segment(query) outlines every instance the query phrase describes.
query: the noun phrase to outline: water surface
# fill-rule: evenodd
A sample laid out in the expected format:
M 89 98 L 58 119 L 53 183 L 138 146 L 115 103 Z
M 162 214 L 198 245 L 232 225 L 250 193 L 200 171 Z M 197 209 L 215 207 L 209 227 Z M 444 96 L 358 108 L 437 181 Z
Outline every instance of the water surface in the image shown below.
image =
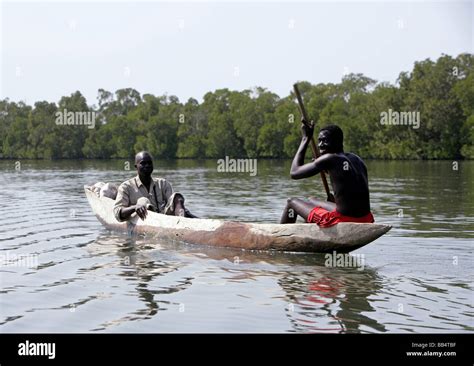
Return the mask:
M 330 333 L 353 332 L 472 332 L 474 328 L 474 255 L 473 251 L 474 197 L 472 186 L 474 175 L 474 162 L 459 162 L 459 170 L 453 170 L 452 162 L 400 162 L 368 161 L 372 209 L 377 222 L 392 224 L 394 228 L 384 237 L 352 253 L 363 255 L 364 268 L 333 268 L 325 266 L 325 255 L 238 251 L 162 241 L 151 237 L 132 238 L 105 230 L 90 211 L 82 186 L 99 181 L 118 183 L 134 175 L 133 171 L 124 171 L 124 161 L 21 161 L 20 171 L 14 161 L 0 161 L 0 199 L 2 210 L 0 222 L 0 332 L 319 332 Z M 292 182 L 288 176 L 290 161 L 258 161 L 258 174 L 254 177 L 244 173 L 217 173 L 215 161 L 187 161 L 155 162 L 155 175 L 165 177 L 185 196 L 188 207 L 199 216 L 254 222 L 278 222 L 287 197 L 302 197 L 321 194 L 322 186 L 316 178 Z

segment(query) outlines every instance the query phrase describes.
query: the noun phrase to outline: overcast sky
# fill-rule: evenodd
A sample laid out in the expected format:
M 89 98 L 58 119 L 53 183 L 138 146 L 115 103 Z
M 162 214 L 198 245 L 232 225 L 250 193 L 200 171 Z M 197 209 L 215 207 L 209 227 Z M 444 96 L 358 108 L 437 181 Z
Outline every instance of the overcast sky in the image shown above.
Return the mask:
M 464 52 L 473 52 L 473 2 L 314 2 L 267 1 L 258 3 L 240 2 L 227 3 L 207 2 L 77 2 L 1 2 L 1 60 L 0 97 L 16 101 L 22 100 L 30 104 L 40 100 L 55 101 L 78 90 L 85 95 L 89 105 L 97 104 L 97 91 L 100 87 L 110 91 L 131 86 L 141 93 L 177 95 L 182 102 L 191 97 L 201 100 L 206 92 L 221 88 L 241 90 L 259 86 L 265 87 L 281 96 L 286 96 L 295 81 L 306 80 L 312 83 L 340 81 L 345 72 L 362 73 L 379 81 L 395 82 L 400 72 L 411 70 L 414 62 L 428 58 L 436 59 L 443 53 L 455 56 Z

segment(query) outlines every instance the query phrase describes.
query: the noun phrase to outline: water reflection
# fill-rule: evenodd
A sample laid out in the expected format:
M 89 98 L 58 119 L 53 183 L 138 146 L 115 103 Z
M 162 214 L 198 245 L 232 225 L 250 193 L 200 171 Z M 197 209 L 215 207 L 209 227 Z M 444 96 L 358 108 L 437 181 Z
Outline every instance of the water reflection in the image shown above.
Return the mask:
M 125 281 L 133 281 L 133 290 L 128 293 L 136 297 L 144 306 L 118 319 L 105 322 L 98 330 L 130 321 L 146 320 L 156 316 L 159 311 L 166 310 L 171 305 L 177 306 L 181 305 L 166 300 L 166 295 L 185 291 L 193 286 L 209 286 L 245 282 L 251 286 L 253 282 L 265 277 L 275 279 L 284 294 L 280 297 L 281 311 L 288 318 L 292 332 L 319 332 L 342 333 L 386 331 L 384 326 L 368 315 L 375 310 L 370 301 L 370 297 L 376 297 L 381 288 L 382 279 L 375 270 L 367 266 L 360 270 L 353 268 L 326 268 L 324 255 L 283 253 L 273 252 L 253 252 L 166 242 L 148 238 L 112 234 L 105 232 L 97 237 L 96 241 L 88 246 L 88 251 L 96 255 L 116 255 L 120 263 L 118 275 Z M 195 271 L 191 276 L 185 269 L 190 263 L 203 262 L 203 271 L 207 269 L 210 261 L 215 261 L 219 271 L 218 278 L 201 276 Z
M 116 320 L 109 321 L 103 324 L 103 328 L 98 328 L 94 330 L 101 330 L 106 328 L 111 325 L 118 325 L 125 322 L 150 319 L 156 315 L 160 310 L 164 310 L 171 302 L 157 300 L 158 295 L 170 294 L 184 290 L 192 285 L 191 278 L 183 278 L 176 284 L 157 289 L 153 283 L 160 277 L 169 275 L 171 273 L 177 271 L 186 264 L 176 261 L 163 259 L 159 260 L 147 253 L 151 250 L 155 250 L 160 247 L 156 245 L 150 246 L 149 241 L 144 241 L 142 237 L 114 234 L 105 232 L 97 237 L 96 241 L 88 246 L 88 250 L 91 254 L 98 255 L 116 255 L 120 263 L 118 267 L 121 270 L 117 274 L 123 281 L 134 282 L 134 289 L 129 292 L 136 297 L 144 304 L 144 308 L 141 308 L 126 316 Z
M 289 303 L 286 313 L 290 319 L 294 332 L 310 332 L 351 333 L 365 331 L 377 331 L 382 332 L 386 331 L 385 326 L 364 314 L 376 311 L 368 298 L 375 295 L 381 290 L 380 279 L 374 270 L 366 268 L 361 272 L 353 269 L 330 269 L 319 266 L 312 271 L 296 272 L 289 272 L 279 278 L 278 284 L 285 290 Z
M 372 305 L 370 298 L 376 297 L 382 288 L 382 278 L 375 269 L 365 266 L 361 268 L 347 268 L 327 267 L 325 254 L 306 254 L 267 252 L 246 252 L 229 249 L 218 249 L 207 247 L 193 248 L 187 247 L 187 255 L 192 255 L 225 262 L 221 269 L 232 276 L 223 277 L 231 281 L 244 281 L 249 282 L 263 276 L 277 278 L 277 283 L 285 293 L 284 302 L 284 310 L 292 326 L 291 332 L 327 332 L 331 333 L 386 332 L 385 326 L 366 314 L 377 311 Z

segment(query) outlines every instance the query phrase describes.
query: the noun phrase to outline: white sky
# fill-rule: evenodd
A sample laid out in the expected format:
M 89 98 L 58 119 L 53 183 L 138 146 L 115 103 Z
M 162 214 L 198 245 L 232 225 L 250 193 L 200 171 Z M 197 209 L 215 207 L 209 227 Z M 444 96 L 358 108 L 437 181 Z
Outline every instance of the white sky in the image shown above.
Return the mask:
M 265 87 L 281 96 L 287 95 L 295 81 L 304 80 L 312 82 L 339 82 L 345 72 L 360 72 L 379 81 L 395 82 L 400 72 L 411 70 L 414 62 L 428 58 L 435 59 L 443 53 L 455 56 L 463 52 L 473 52 L 473 1 L 455 2 L 380 2 L 268 1 L 257 3 L 241 2 L 160 2 L 156 1 L 134 2 L 47 2 L 37 1 L 23 2 L 1 1 L 1 56 L 0 97 L 16 101 L 22 100 L 30 104 L 40 100 L 57 101 L 79 89 L 91 104 L 96 104 L 97 90 L 103 88 L 113 92 L 118 88 L 133 87 L 141 93 L 177 95 L 184 103 L 190 96 L 202 101 L 204 93 L 220 88 L 239 90 L 260 86 Z

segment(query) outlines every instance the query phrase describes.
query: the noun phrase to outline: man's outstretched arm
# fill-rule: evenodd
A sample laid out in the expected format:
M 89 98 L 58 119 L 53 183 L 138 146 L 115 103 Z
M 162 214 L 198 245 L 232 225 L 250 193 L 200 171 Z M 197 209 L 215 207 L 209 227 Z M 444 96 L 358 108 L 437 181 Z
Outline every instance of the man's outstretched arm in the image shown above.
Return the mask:
M 306 154 L 307 148 L 310 142 L 313 135 L 313 128 L 306 126 L 308 125 L 303 124 L 302 127 L 303 136 L 299 147 L 296 153 L 291 166 L 290 175 L 292 179 L 301 179 L 313 176 L 325 169 L 322 166 L 326 165 L 327 156 L 321 156 L 317 159 L 309 163 L 304 164 L 304 159 Z

